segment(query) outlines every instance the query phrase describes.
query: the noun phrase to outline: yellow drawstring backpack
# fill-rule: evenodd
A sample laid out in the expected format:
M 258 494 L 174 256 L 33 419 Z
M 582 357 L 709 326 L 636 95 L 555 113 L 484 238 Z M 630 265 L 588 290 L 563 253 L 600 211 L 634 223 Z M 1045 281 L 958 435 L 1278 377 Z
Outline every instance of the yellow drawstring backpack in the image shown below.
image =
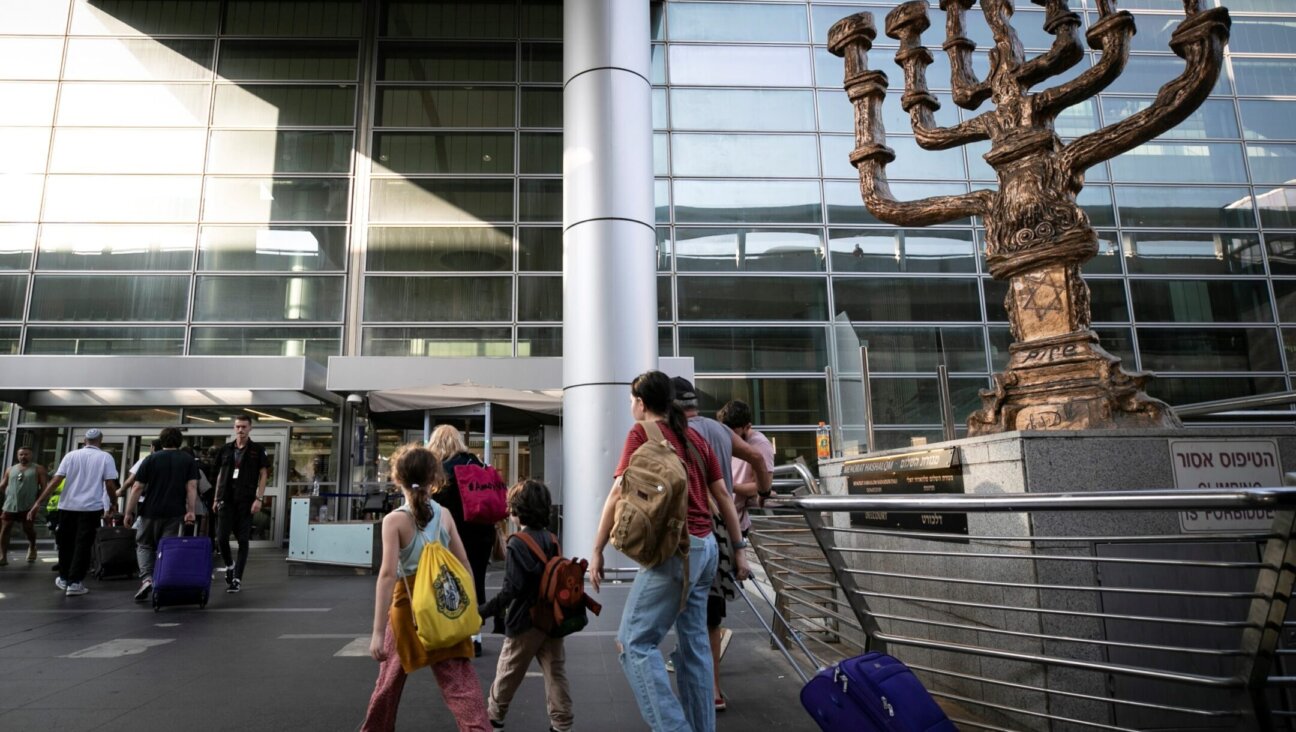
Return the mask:
M 471 575 L 455 556 L 440 540 L 441 517 L 444 509 L 430 501 L 434 516 L 423 531 L 415 534 L 423 537 L 424 542 L 412 588 L 406 575 L 400 573 L 411 601 L 411 609 L 417 634 L 425 649 L 430 651 L 446 648 L 462 642 L 478 631 L 482 625 Z

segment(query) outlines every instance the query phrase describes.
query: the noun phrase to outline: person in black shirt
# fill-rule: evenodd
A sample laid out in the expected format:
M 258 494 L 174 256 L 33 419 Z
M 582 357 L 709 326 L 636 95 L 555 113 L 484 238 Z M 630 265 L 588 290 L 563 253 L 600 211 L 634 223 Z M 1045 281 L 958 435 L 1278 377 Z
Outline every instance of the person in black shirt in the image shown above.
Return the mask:
M 254 516 L 262 510 L 270 463 L 265 448 L 249 439 L 253 421 L 248 415 L 238 415 L 234 422 L 235 439 L 223 446 L 218 454 L 214 465 L 217 477 L 213 510 L 217 515 L 217 540 L 222 559 L 225 563 L 225 577 L 229 594 L 239 592 L 249 553 L 249 542 Z M 238 555 L 236 563 L 232 561 L 229 537 L 232 530 L 238 543 Z
M 160 434 L 161 449 L 145 457 L 134 474 L 125 512 L 125 525 L 132 526 L 138 509 L 140 523 L 136 530 L 137 557 L 142 583 L 135 596 L 135 601 L 144 601 L 149 597 L 152 587 L 152 574 L 157 545 L 162 537 L 180 535 L 181 522 L 194 523 L 197 497 L 198 467 L 192 456 L 179 450 L 184 437 L 178 427 L 163 428 Z M 140 501 L 142 493 L 147 499 Z

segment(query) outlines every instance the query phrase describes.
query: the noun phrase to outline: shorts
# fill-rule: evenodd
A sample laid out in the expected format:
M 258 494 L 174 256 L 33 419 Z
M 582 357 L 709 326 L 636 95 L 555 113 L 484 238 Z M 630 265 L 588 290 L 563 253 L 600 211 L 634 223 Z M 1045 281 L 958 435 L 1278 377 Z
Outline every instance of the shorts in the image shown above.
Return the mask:
M 27 512 L 14 512 L 4 511 L 0 516 L 5 523 L 22 523 L 27 521 Z
M 720 597 L 708 596 L 707 603 L 707 624 L 708 628 L 717 628 L 722 624 L 722 620 L 726 617 L 726 609 L 727 601 Z

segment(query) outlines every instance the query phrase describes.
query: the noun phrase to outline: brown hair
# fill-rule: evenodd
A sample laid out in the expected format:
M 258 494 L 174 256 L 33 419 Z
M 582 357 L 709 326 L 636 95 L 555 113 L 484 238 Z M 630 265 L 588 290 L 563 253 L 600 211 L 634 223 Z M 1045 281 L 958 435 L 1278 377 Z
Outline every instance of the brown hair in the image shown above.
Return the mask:
M 439 486 L 443 479 L 440 461 L 426 448 L 416 443 L 410 443 L 399 447 L 391 457 L 392 476 L 395 481 L 408 495 L 409 503 L 417 526 L 422 530 L 432 518 L 432 513 L 428 503 L 429 497 L 434 487 Z

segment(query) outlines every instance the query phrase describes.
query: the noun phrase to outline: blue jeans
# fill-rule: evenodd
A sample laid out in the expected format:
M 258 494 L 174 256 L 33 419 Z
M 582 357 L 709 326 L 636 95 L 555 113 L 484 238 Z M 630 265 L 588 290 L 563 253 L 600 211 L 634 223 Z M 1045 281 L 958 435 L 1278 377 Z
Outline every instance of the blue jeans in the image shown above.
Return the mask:
M 706 623 L 707 597 L 717 568 L 718 550 L 714 537 L 699 538 L 690 536 L 688 592 L 685 608 L 680 610 L 683 576 L 683 559 L 677 556 L 652 569 L 641 569 L 634 580 L 621 621 L 618 638 L 621 649 L 619 659 L 643 718 L 654 732 L 713 732 L 715 728 L 713 666 Z M 673 656 L 680 699 L 673 693 L 659 646 L 672 624 L 676 628 L 677 646 Z

